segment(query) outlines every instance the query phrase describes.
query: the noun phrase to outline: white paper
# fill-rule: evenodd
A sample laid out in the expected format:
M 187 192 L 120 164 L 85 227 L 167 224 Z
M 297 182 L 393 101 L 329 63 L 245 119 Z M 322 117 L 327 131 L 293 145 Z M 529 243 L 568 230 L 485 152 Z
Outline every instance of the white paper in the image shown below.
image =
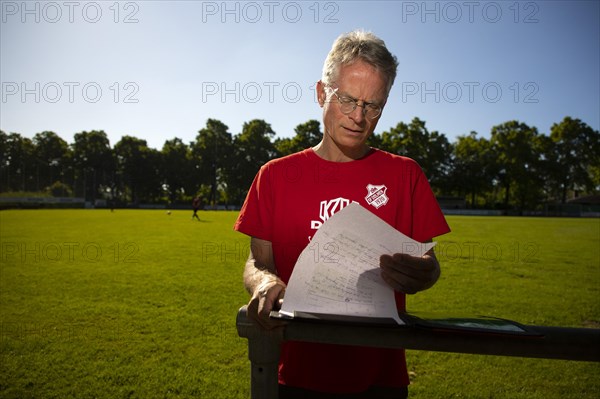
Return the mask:
M 393 290 L 382 278 L 378 260 L 382 254 L 406 253 L 415 256 L 423 256 L 436 243 L 420 243 L 404 235 L 357 203 L 351 203 L 328 219 L 315 234 L 309 244 L 302 252 L 295 266 L 288 284 L 280 313 L 293 317 L 294 311 L 353 316 L 391 318 L 404 325 L 398 315 Z

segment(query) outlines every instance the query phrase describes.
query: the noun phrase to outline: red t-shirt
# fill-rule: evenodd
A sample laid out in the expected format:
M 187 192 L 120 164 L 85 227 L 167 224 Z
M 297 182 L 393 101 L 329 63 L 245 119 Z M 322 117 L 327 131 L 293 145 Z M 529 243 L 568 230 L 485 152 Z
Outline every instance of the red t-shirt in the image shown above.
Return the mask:
M 301 152 L 269 162 L 262 167 L 253 182 L 235 225 L 234 229 L 250 236 L 269 241 L 273 244 L 274 259 L 279 277 L 287 284 L 298 257 L 322 223 L 351 202 L 357 202 L 409 237 L 422 242 L 450 231 L 428 182 L 419 165 L 413 160 L 375 149 L 359 160 L 341 163 L 322 160 L 311 148 Z M 409 385 L 403 350 L 358 347 L 296 342 L 285 342 L 282 348 L 279 370 L 279 383 L 317 391 L 341 393 L 362 392 L 372 385 L 396 387 Z M 396 302 L 400 311 L 405 311 L 405 295 L 396 293 Z

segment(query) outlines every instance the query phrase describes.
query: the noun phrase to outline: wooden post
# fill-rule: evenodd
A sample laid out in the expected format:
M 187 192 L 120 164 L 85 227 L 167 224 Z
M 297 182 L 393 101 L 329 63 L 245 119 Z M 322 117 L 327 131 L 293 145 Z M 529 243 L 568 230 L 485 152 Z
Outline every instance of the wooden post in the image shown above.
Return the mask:
M 352 325 L 337 323 L 314 323 L 302 321 L 292 321 L 284 328 L 268 331 L 264 330 L 247 318 L 246 305 L 239 310 L 237 317 L 237 329 L 240 336 L 248 339 L 249 351 L 249 358 L 252 364 L 252 399 L 269 399 L 278 397 L 277 366 L 279 358 L 281 341 L 298 341 L 393 348 L 477 354 L 600 362 L 600 329 L 527 326 L 542 334 L 538 337 L 533 337 L 505 334 L 482 334 L 453 331 L 438 331 L 431 329 L 406 326 L 384 326 Z
M 283 337 L 283 328 L 279 328 L 272 330 L 265 330 L 247 318 L 246 305 L 239 310 L 236 323 L 239 336 L 243 337 L 248 339 L 248 356 L 251 363 L 251 398 L 270 399 L 278 399 L 278 365 L 280 354 L 280 348 Z

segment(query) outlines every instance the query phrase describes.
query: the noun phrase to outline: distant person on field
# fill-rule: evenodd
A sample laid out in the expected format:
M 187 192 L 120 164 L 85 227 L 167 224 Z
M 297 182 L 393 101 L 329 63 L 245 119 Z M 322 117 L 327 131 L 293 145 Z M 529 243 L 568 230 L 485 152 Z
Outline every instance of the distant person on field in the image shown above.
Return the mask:
M 197 214 L 198 211 L 201 207 L 201 200 L 200 196 L 195 196 L 192 202 L 193 212 L 192 221 L 194 218 L 200 221 L 199 217 Z
M 380 118 L 396 75 L 397 60 L 388 50 L 383 41 L 371 33 L 356 31 L 338 37 L 325 61 L 322 77 L 316 87 L 318 103 L 323 110 L 323 139 L 318 145 L 283 158 L 273 160 L 262 166 L 251 186 L 234 228 L 251 237 L 250 254 L 245 266 L 244 283 L 251 296 L 247 315 L 268 330 L 285 324 L 268 318 L 270 311 L 279 307 L 284 297 L 286 286 L 298 257 L 322 224 L 333 214 L 352 202 L 358 203 L 406 235 L 420 242 L 426 242 L 450 230 L 427 180 L 419 165 L 412 159 L 369 147 L 367 141 Z M 347 346 L 299 342 L 284 342 L 279 363 L 279 398 L 378 398 L 407 398 L 409 381 L 404 350 Z M 421 258 L 402 254 L 382 255 L 380 259 L 381 276 L 395 291 L 398 311 L 405 311 L 405 295 L 428 289 L 436 282 L 440 274 L 440 267 L 432 249 Z M 291 179 L 289 170 L 297 171 Z

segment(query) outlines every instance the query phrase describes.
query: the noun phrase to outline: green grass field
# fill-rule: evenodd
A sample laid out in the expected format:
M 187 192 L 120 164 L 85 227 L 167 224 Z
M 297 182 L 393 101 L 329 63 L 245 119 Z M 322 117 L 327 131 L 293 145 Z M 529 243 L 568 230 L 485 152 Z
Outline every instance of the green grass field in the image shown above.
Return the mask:
M 249 369 L 245 341 L 236 335 L 235 312 L 248 299 L 241 282 L 242 268 L 248 251 L 248 239 L 232 230 L 236 212 L 201 212 L 201 222 L 191 221 L 191 211 L 175 211 L 169 216 L 164 211 L 126 210 L 38 210 L 34 211 L 0 211 L 0 398 L 249 398 Z M 448 217 L 453 232 L 439 240 L 437 251 L 444 272 L 435 288 L 408 298 L 409 310 L 478 314 L 509 318 L 527 324 L 600 328 L 600 221 L 596 219 L 576 219 Z M 600 398 L 600 364 L 596 363 L 409 351 L 407 357 L 412 380 L 410 398 Z

